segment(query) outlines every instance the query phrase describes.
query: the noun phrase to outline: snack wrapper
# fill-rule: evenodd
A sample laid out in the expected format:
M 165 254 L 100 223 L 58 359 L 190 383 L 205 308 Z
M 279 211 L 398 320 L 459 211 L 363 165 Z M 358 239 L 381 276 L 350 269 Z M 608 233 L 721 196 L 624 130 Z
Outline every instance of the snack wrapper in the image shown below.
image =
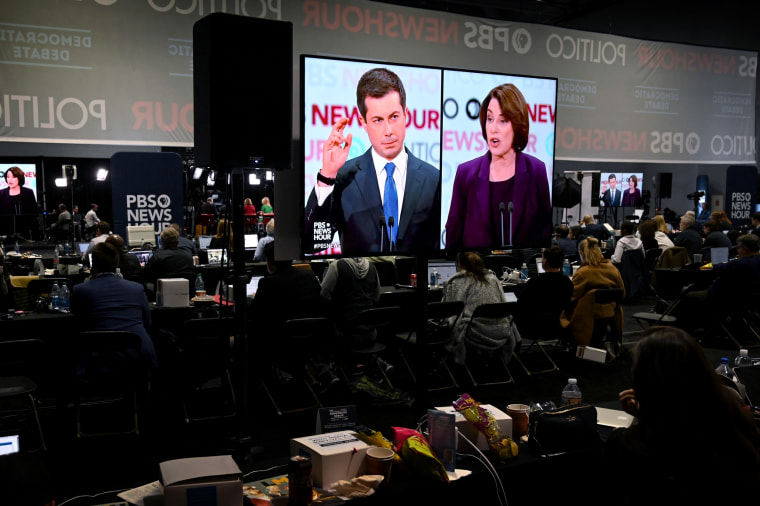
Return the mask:
M 391 441 L 384 437 L 384 436 L 381 432 L 373 430 L 365 426 L 358 426 L 354 429 L 357 435 L 357 438 L 369 445 L 386 448 L 394 450 L 394 454 L 393 461 L 394 465 L 401 461 L 401 457 Z
M 463 415 L 463 417 L 485 435 L 487 441 L 489 446 L 500 459 L 507 459 L 518 455 L 519 449 L 516 443 L 510 438 L 501 435 L 496 421 L 493 416 L 468 394 L 464 393 L 452 404 L 456 411 Z
M 394 441 L 401 455 L 403 463 L 406 464 L 405 469 L 413 470 L 419 475 L 432 478 L 436 480 L 448 483 L 449 479 L 448 475 L 442 463 L 434 454 L 432 449 L 424 436 L 417 431 L 412 429 L 393 427 L 394 433 Z

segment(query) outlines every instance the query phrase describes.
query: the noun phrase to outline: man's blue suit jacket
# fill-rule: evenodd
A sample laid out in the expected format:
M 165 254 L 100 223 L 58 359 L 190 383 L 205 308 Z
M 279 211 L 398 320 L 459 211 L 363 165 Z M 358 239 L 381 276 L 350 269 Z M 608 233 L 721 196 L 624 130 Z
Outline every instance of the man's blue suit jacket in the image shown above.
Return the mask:
M 343 254 L 362 254 L 373 252 L 390 251 L 387 233 L 381 242 L 381 232 L 380 221 L 384 215 L 379 187 L 371 152 L 367 150 L 363 155 L 347 161 L 338 172 L 333 193 L 320 208 L 313 190 L 308 200 L 306 208 L 306 227 L 307 235 L 311 232 L 314 222 L 323 219 L 330 221 L 332 228 L 340 233 Z M 440 171 L 431 165 L 413 156 L 407 148 L 408 161 L 404 197 L 398 227 L 395 252 L 417 252 L 438 249 L 440 242 Z

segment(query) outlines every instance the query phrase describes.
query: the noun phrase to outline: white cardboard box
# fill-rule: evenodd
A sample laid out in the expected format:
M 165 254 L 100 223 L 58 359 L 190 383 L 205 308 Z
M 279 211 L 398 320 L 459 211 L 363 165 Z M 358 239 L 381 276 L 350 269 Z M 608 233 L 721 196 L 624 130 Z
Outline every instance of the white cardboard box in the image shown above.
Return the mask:
M 156 301 L 158 306 L 163 307 L 184 307 L 189 306 L 189 280 L 182 278 L 171 278 L 169 279 L 163 278 L 157 280 L 156 295 Z
M 604 350 L 588 346 L 584 347 L 579 346 L 577 349 L 576 356 L 583 359 L 597 362 L 601 363 L 605 363 L 607 354 L 606 350 Z
M 465 419 L 463 415 L 456 411 L 453 406 L 446 406 L 444 407 L 437 407 L 434 409 L 450 413 L 455 413 L 455 418 L 456 425 L 460 433 L 475 444 L 482 451 L 488 450 L 489 448 L 485 435 L 480 431 L 471 423 Z M 480 405 L 493 416 L 497 423 L 502 436 L 508 437 L 512 438 L 512 421 L 511 417 L 497 408 L 489 404 Z M 457 448 L 458 452 L 471 453 L 474 451 L 471 446 L 460 438 L 457 438 Z
M 164 506 L 186 506 L 190 504 L 243 504 L 242 486 L 242 473 L 230 455 L 216 456 L 179 459 L 167 461 L 160 463 L 161 482 L 164 488 Z
M 349 480 L 365 473 L 365 456 L 369 445 L 358 439 L 354 431 L 342 431 L 290 439 L 290 456 L 300 455 L 310 458 L 312 465 L 313 484 L 317 487 L 327 488 L 338 480 Z

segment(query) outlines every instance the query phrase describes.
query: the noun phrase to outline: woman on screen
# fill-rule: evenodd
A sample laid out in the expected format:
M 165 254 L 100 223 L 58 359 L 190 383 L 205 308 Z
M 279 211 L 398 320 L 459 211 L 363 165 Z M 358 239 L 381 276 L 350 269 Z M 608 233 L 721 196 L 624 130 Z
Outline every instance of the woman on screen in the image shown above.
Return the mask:
M 446 249 L 502 247 L 506 246 L 531 247 L 548 246 L 552 232 L 551 202 L 545 164 L 538 159 L 523 152 L 529 137 L 529 118 L 526 100 L 518 88 L 511 84 L 503 84 L 491 90 L 482 102 L 480 116 L 482 134 L 488 145 L 488 153 L 459 165 L 455 178 L 450 209 L 446 225 Z
M 639 206 L 641 203 L 641 196 L 640 189 L 637 188 L 638 179 L 637 179 L 636 175 L 631 175 L 628 179 L 628 189 L 623 193 L 622 206 Z
M 0 219 L 2 223 L 0 234 L 17 234 L 28 235 L 30 229 L 34 227 L 33 222 L 37 215 L 37 205 L 34 190 L 23 186 L 25 182 L 24 172 L 19 166 L 14 166 L 6 170 L 4 176 L 7 187 L 0 191 Z

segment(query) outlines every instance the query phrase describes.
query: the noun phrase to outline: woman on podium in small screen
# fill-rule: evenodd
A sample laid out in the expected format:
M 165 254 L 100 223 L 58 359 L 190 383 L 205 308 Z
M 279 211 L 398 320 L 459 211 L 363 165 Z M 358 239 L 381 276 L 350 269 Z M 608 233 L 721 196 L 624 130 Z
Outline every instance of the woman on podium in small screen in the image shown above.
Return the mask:
M 25 181 L 24 171 L 17 165 L 5 170 L 4 177 L 7 187 L 0 190 L 0 235 L 20 234 L 26 236 L 29 231 L 35 227 L 33 222 L 37 214 L 37 206 L 35 192 L 30 188 L 24 187 Z
M 451 204 L 446 225 L 446 249 L 474 248 L 529 247 L 548 246 L 552 232 L 552 210 L 545 162 L 523 152 L 528 142 L 530 122 L 526 100 L 518 88 L 511 84 L 502 84 L 491 90 L 482 102 L 479 116 L 482 134 L 488 145 L 488 151 L 479 157 L 461 164 L 457 170 L 453 187 Z
M 631 175 L 628 179 L 628 190 L 623 193 L 622 206 L 639 206 L 641 203 L 641 196 L 640 189 L 637 188 L 638 181 L 636 175 Z

